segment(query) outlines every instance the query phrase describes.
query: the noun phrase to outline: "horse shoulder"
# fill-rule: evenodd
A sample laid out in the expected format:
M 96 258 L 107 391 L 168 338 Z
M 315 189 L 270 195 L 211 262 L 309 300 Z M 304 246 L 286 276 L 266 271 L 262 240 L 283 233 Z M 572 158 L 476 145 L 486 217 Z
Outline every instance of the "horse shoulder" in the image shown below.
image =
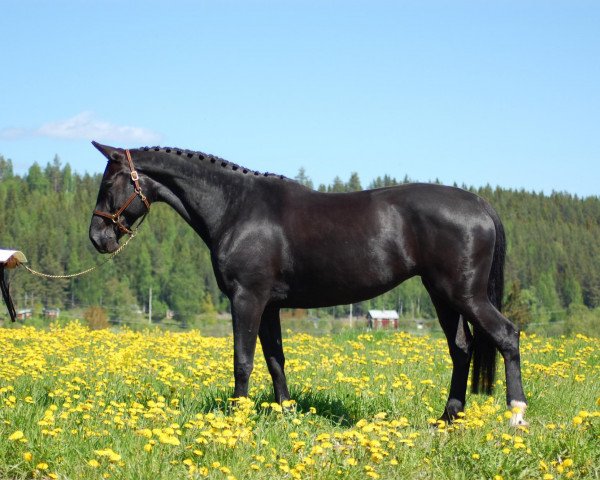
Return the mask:
M 220 240 L 212 251 L 214 271 L 221 278 L 222 290 L 230 290 L 234 285 L 241 284 L 248 286 L 252 285 L 257 289 L 269 289 L 284 267 L 284 254 L 286 250 L 286 238 L 281 220 L 283 213 L 284 196 L 276 190 L 272 190 L 262 195 L 256 195 L 247 202 L 222 235 Z

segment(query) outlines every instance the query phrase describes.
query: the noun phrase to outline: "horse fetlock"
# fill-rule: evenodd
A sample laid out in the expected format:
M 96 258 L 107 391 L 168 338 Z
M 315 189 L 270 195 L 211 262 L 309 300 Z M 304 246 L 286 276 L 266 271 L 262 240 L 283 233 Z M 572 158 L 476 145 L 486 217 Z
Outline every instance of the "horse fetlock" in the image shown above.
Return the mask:
M 528 422 L 524 418 L 525 411 L 527 407 L 526 402 L 512 400 L 508 407 L 512 413 L 509 423 L 510 427 L 528 426 Z
M 440 420 L 450 423 L 454 420 L 459 417 L 459 413 L 464 412 L 464 403 L 459 400 L 454 398 L 450 398 L 447 402 L 445 407 L 444 412 L 440 418 Z

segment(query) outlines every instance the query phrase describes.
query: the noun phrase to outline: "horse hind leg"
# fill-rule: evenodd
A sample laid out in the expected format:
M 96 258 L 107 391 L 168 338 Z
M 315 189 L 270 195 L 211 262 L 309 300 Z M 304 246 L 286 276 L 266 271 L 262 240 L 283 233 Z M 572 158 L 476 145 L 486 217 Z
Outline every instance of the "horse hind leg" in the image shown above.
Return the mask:
M 486 335 L 500 352 L 503 358 L 505 366 L 507 406 L 514 412 L 510 422 L 511 426 L 528 425 L 523 416 L 527 405 L 522 384 L 520 360 L 519 339 L 520 333 L 516 326 L 497 310 L 487 297 L 470 299 L 465 305 L 463 312 L 476 328 L 474 329 L 475 335 Z
M 466 399 L 466 394 L 472 350 L 471 346 L 472 340 L 472 336 L 467 324 L 461 315 L 448 304 L 432 296 L 432 300 L 438 316 L 440 324 L 446 336 L 452 361 L 453 367 L 449 395 L 444 411 L 439 420 L 451 422 L 458 417 L 458 414 L 464 410 Z

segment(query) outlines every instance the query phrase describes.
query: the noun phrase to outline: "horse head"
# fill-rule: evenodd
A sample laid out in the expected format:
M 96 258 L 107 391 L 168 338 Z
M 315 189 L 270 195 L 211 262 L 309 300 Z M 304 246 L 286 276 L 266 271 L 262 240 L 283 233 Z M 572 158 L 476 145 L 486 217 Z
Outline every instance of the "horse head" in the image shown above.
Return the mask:
M 119 239 L 126 234 L 133 235 L 135 231 L 131 228 L 138 219 L 148 213 L 150 204 L 143 192 L 144 179 L 139 176 L 135 168 L 129 151 L 92 142 L 95 147 L 108 159 L 99 190 L 96 206 L 90 223 L 89 236 L 95 248 L 101 253 L 111 253 L 119 249 Z

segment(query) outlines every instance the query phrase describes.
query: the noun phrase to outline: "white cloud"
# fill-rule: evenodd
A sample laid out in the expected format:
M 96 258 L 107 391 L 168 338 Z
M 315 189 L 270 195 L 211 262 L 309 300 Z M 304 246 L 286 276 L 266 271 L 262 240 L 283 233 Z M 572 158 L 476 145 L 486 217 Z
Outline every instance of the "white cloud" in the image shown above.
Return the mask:
M 22 138 L 28 136 L 28 130 L 20 128 L 9 127 L 0 130 L 0 139 L 7 140 L 13 140 Z
M 0 138 L 8 140 L 31 137 L 44 137 L 64 139 L 111 141 L 149 143 L 160 141 L 162 136 L 154 131 L 140 127 L 116 125 L 98 118 L 91 112 L 83 112 L 67 119 L 46 123 L 36 129 L 6 128 L 0 130 Z

